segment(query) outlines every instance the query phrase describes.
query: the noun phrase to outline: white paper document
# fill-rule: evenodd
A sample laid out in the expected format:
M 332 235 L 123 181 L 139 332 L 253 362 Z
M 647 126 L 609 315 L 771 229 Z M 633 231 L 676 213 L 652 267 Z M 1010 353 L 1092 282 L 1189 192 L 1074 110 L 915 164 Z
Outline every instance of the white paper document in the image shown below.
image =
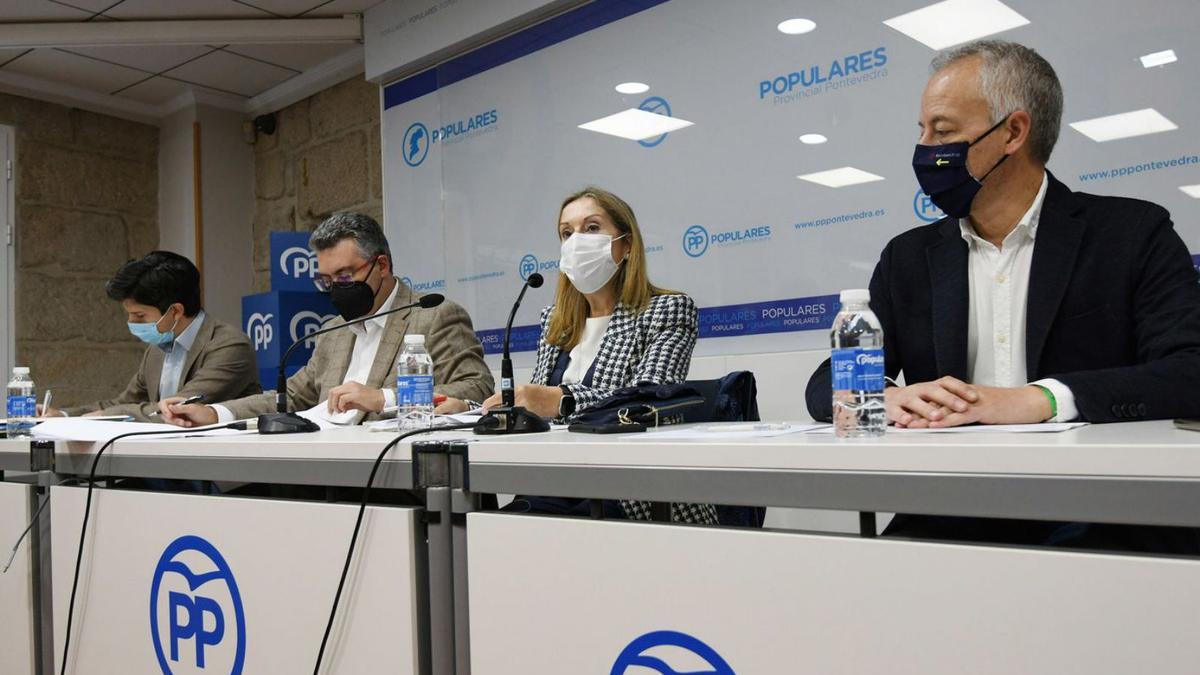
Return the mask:
M 830 426 L 826 424 L 785 422 L 779 423 L 756 422 L 718 423 L 691 425 L 676 429 L 652 430 L 648 432 L 656 440 L 734 440 L 754 438 L 767 438 L 811 431 Z
M 315 423 L 319 428 L 323 430 L 347 426 L 353 423 L 359 411 L 355 410 L 349 410 L 339 413 L 330 412 L 328 408 L 328 400 L 321 402 L 309 409 L 296 412 L 297 415 Z
M 434 415 L 433 427 L 445 426 L 461 424 L 472 424 L 478 422 L 482 415 L 472 412 L 449 415 Z M 398 432 L 398 420 L 394 418 L 370 422 L 366 425 L 371 431 L 388 432 Z
M 1087 426 L 1087 422 L 1072 422 L 1068 423 L 1047 423 L 1000 425 L 972 425 L 944 428 L 920 428 L 916 429 L 888 427 L 886 433 L 907 434 L 952 433 L 964 434 L 975 433 L 1057 433 Z M 812 433 L 819 433 L 834 434 L 833 428 L 830 424 L 828 428 L 816 429 Z
M 1085 426 L 1087 422 L 1074 422 L 1070 423 L 1047 423 L 1003 425 L 973 425 L 945 428 L 922 429 L 894 428 L 889 427 L 888 433 L 1057 433 Z
M 117 436 L 134 432 L 159 432 L 176 431 L 176 434 L 162 434 L 154 437 L 158 439 L 202 435 L 237 435 L 255 432 L 248 432 L 226 429 L 221 425 L 186 429 L 163 423 L 151 423 L 98 421 L 86 418 L 61 418 L 48 420 L 34 427 L 32 431 L 33 437 L 38 440 L 76 441 L 89 442 L 105 442 Z

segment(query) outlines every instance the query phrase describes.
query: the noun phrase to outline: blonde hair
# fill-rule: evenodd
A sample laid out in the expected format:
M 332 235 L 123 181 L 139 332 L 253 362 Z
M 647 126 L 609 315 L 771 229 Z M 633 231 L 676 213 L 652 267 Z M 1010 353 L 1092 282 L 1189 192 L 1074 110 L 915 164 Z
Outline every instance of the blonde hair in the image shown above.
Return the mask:
M 630 248 L 626 259 L 615 276 L 619 303 L 638 313 L 645 310 L 653 296 L 679 293 L 658 287 L 650 283 L 647 275 L 644 243 L 632 208 L 615 194 L 597 187 L 589 186 L 565 197 L 560 206 L 559 217 L 556 221 L 556 233 L 563 209 L 569 204 L 583 198 L 592 198 L 621 233 L 628 236 Z M 580 340 L 590 310 L 585 296 L 575 288 L 566 275 L 560 272 L 553 311 L 546 335 L 547 342 L 564 350 L 573 348 Z

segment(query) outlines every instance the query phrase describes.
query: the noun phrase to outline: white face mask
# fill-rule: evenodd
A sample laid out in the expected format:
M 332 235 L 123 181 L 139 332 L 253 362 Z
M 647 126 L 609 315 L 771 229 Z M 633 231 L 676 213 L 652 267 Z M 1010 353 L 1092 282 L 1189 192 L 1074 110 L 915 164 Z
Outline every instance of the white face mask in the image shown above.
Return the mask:
M 569 279 L 576 289 L 585 294 L 593 293 L 603 288 L 616 273 L 619 264 L 612 259 L 612 243 L 628 235 L 624 234 L 615 238 L 608 234 L 575 233 L 562 243 L 559 268 Z

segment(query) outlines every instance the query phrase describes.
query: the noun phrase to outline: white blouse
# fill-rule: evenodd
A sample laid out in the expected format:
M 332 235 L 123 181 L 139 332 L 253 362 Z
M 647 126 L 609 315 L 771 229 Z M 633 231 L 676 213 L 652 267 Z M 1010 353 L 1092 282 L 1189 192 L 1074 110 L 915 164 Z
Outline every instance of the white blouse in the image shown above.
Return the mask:
M 587 318 L 583 332 L 579 342 L 569 353 L 570 361 L 561 381 L 562 384 L 578 384 L 582 382 L 598 353 L 611 319 L 611 315 L 601 317 Z

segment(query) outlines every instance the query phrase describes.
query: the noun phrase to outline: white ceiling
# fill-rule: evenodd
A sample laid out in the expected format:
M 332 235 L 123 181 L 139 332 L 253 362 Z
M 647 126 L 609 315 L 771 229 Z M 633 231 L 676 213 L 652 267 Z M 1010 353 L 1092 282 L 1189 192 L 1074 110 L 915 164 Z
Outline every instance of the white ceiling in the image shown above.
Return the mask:
M 319 65 L 353 51 L 361 52 L 361 46 L 342 43 L 120 47 L 0 49 L 0 76 L 11 74 L 78 89 L 134 105 L 163 106 L 187 91 L 215 94 L 232 100 L 253 98 Z M 0 0 L 0 23 L 208 19 L 257 19 L 307 17 L 333 17 L 361 13 L 382 0 Z

